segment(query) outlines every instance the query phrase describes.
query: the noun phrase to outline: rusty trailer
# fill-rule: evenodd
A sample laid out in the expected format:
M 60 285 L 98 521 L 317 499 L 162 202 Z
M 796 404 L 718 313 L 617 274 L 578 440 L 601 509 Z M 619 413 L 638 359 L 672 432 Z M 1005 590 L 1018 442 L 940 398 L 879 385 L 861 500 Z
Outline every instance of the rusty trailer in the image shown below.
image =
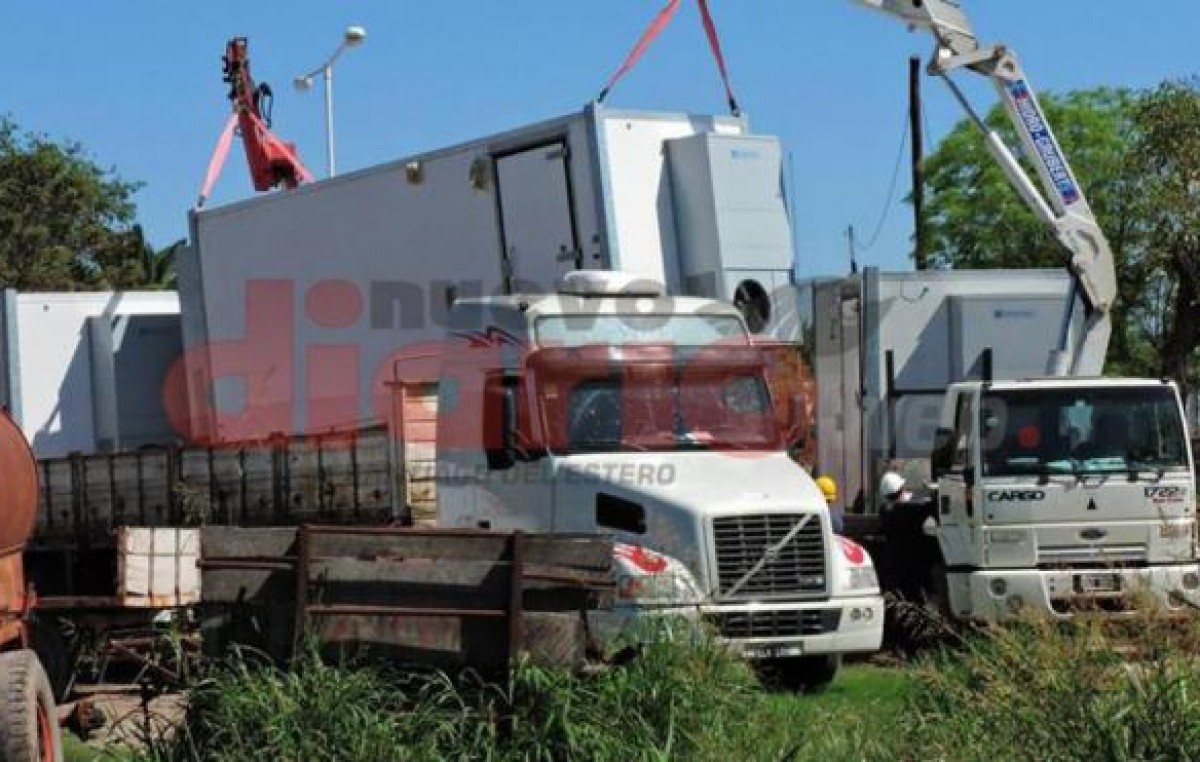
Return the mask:
M 598 535 L 559 535 L 381 527 L 303 526 L 297 529 L 206 528 L 201 533 L 203 602 L 200 609 L 206 647 L 213 654 L 234 645 L 253 646 L 285 661 L 310 642 L 346 653 L 379 655 L 395 662 L 495 672 L 508 667 L 522 654 L 540 663 L 581 667 L 589 647 L 587 611 L 611 606 L 614 593 L 611 539 Z

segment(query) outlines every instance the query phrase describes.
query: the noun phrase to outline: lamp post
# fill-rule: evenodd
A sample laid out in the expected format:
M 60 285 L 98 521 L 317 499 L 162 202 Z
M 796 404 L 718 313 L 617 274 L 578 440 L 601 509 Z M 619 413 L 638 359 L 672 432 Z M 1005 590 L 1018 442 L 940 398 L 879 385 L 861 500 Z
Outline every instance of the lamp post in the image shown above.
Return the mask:
M 342 42 L 322 65 L 304 75 L 295 78 L 294 85 L 298 91 L 305 92 L 311 89 L 318 74 L 322 75 L 324 83 L 327 174 L 332 178 L 336 173 L 334 142 L 332 95 L 332 74 L 333 66 L 343 52 L 362 43 L 366 37 L 366 30 L 360 26 L 349 26 L 345 31 Z

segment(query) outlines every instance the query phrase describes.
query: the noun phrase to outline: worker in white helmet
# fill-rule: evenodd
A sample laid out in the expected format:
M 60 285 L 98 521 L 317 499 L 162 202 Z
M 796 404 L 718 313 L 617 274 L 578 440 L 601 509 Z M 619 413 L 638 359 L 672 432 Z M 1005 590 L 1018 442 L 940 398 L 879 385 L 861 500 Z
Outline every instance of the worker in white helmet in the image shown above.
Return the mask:
M 893 470 L 883 474 L 879 488 L 879 496 L 882 512 L 889 512 L 899 504 L 911 500 L 912 494 L 906 490 L 906 478 Z

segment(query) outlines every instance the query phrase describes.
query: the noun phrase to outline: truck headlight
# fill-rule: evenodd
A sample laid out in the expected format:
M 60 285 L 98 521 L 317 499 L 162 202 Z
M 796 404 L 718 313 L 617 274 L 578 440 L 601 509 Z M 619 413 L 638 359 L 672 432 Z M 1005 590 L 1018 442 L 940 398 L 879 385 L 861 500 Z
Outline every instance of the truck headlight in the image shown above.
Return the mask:
M 699 586 L 690 571 L 677 559 L 647 548 L 617 543 L 614 547 L 614 564 L 618 603 L 637 605 L 694 605 L 704 601 Z
M 868 566 L 863 567 L 857 567 L 849 569 L 849 584 L 848 586 L 850 590 L 860 590 L 877 588 L 879 583 L 875 568 Z
M 1182 524 L 1174 523 L 1161 523 L 1159 526 L 1159 535 L 1161 539 L 1171 539 L 1176 540 L 1192 538 L 1194 525 L 1191 521 Z
M 839 544 L 845 563 L 845 574 L 842 578 L 845 590 L 852 591 L 860 591 L 878 588 L 878 577 L 869 556 L 864 548 L 848 538 L 838 536 L 834 539 Z

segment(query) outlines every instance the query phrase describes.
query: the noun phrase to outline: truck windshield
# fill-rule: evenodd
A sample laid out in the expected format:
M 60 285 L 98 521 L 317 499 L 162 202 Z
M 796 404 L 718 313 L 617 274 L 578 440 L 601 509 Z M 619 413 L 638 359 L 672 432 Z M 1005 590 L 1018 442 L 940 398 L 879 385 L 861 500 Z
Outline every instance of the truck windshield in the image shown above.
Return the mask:
M 580 380 L 564 394 L 548 394 L 546 410 L 554 450 L 567 453 L 704 450 L 777 450 L 780 438 L 767 387 L 761 376 L 725 374 L 711 377 L 690 375 L 669 380 L 625 376 Z
M 1048 389 L 991 392 L 985 395 L 981 413 L 984 473 L 988 476 L 1010 476 L 1072 474 L 1076 475 L 1175 471 L 1188 468 L 1187 449 L 1177 399 L 1172 387 L 1163 386 Z

